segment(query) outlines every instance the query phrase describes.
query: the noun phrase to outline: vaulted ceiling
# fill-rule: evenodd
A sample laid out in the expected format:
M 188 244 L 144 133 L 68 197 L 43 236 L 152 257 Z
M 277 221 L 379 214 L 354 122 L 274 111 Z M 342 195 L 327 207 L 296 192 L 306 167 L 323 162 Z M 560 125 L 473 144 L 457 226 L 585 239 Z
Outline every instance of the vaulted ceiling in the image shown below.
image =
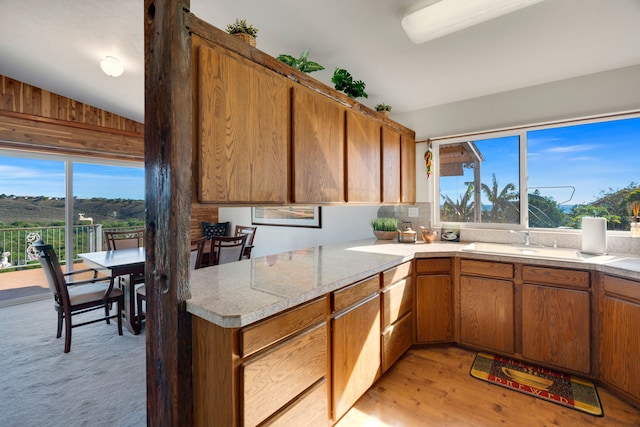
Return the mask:
M 547 0 L 471 28 L 419 45 L 412 44 L 399 23 L 405 13 L 435 0 L 321 0 L 317 1 L 279 0 L 191 0 L 191 9 L 197 16 L 222 29 L 236 18 L 245 19 L 259 29 L 256 47 L 273 56 L 284 53 L 297 56 L 309 48 L 311 59 L 323 65 L 325 70 L 312 74 L 315 78 L 331 86 L 331 74 L 336 67 L 345 68 L 356 78 L 365 81 L 369 99 L 358 99 L 369 107 L 384 102 L 393 106 L 392 113 L 409 111 L 594 73 L 640 64 L 640 0 Z M 144 121 L 144 67 L 143 0 L 21 0 L 0 2 L 0 73 L 7 76 L 139 121 Z M 117 56 L 126 67 L 120 78 L 110 78 L 100 71 L 99 61 L 107 55 Z

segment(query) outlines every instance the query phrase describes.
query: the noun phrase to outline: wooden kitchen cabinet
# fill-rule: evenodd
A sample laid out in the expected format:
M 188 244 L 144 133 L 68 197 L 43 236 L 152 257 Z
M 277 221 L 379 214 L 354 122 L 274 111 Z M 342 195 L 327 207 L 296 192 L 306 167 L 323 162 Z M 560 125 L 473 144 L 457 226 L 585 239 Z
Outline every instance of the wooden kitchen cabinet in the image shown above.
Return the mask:
M 382 373 L 386 372 L 413 343 L 413 307 L 412 262 L 407 262 L 382 273 L 382 325 L 381 329 L 382 347 Z
M 392 129 L 382 126 L 381 131 L 382 157 L 381 175 L 382 183 L 382 203 L 401 203 L 401 197 L 401 135 Z
M 434 258 L 432 259 L 417 259 L 416 264 L 416 339 L 419 344 L 453 342 L 453 286 L 451 272 L 451 258 Z
M 294 308 L 272 317 L 243 328 L 224 328 L 195 316 L 193 320 L 193 346 L 194 392 L 194 425 L 220 425 L 237 426 L 280 425 L 286 420 L 318 420 L 316 426 L 329 421 L 329 403 L 327 391 L 328 375 L 328 347 L 329 333 L 327 321 L 327 298 L 323 297 Z
M 608 275 L 604 276 L 600 305 L 600 347 L 599 351 L 600 367 L 600 378 L 607 385 L 620 392 L 638 405 L 640 405 L 640 334 L 638 326 L 640 322 L 640 281 L 625 279 Z
M 373 384 L 380 375 L 381 358 L 379 277 L 376 276 L 343 289 L 338 293 L 334 292 L 334 313 L 332 317 L 331 340 L 332 355 L 331 359 L 332 383 L 332 404 L 333 414 L 332 418 L 334 422 L 343 416 L 351 407 Z M 340 303 L 336 304 L 336 293 L 340 296 Z
M 522 355 L 527 359 L 586 374 L 591 373 L 591 312 L 590 277 L 589 272 L 585 271 L 534 266 L 523 266 L 522 273 L 524 282 L 522 286 Z
M 381 203 L 381 159 L 380 126 L 379 122 L 360 114 L 347 110 L 346 121 L 346 180 L 347 184 L 346 201 L 350 203 Z
M 459 300 L 460 310 L 460 342 L 469 345 L 504 354 L 513 354 L 515 350 L 515 307 L 513 275 L 513 264 L 481 261 L 462 259 L 460 270 Z
M 236 204 L 250 203 L 279 204 L 288 202 L 288 172 L 290 132 L 290 92 L 291 84 L 288 79 L 218 46 L 201 41 L 197 53 L 197 101 L 195 106 L 198 167 L 197 178 L 199 201 L 203 203 Z
M 401 138 L 401 203 L 406 204 L 414 204 L 416 201 L 416 149 L 415 138 L 405 134 L 403 134 Z
M 345 109 L 335 102 L 304 87 L 295 87 L 293 91 L 293 111 L 292 176 L 293 192 L 292 201 L 296 203 L 329 203 L 344 202 L 344 135 Z

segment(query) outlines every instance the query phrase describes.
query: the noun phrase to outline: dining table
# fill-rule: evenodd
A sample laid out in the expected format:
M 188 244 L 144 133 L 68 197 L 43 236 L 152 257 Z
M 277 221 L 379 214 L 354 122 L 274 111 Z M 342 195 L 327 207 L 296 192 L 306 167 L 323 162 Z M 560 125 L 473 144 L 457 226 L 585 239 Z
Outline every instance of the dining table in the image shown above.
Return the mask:
M 123 286 L 125 299 L 124 316 L 124 323 L 128 330 L 134 334 L 139 334 L 141 329 L 141 320 L 136 312 L 136 304 L 135 285 L 133 277 L 141 274 L 144 275 L 145 269 L 145 251 L 143 247 L 135 248 L 112 250 L 77 254 L 87 266 L 94 268 L 114 278 L 119 278 L 119 284 Z

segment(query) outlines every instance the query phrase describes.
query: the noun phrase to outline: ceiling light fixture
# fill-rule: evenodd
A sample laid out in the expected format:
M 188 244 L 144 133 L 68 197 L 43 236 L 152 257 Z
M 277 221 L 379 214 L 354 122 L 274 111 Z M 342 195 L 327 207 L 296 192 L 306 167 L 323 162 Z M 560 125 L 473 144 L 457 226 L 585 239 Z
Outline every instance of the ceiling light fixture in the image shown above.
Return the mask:
M 100 63 L 100 67 L 104 73 L 111 77 L 118 77 L 122 75 L 124 71 L 124 67 L 117 58 L 110 56 L 106 56 Z
M 498 17 L 537 3 L 544 0 L 441 0 L 406 16 L 400 21 L 403 28 L 413 43 L 420 44 Z

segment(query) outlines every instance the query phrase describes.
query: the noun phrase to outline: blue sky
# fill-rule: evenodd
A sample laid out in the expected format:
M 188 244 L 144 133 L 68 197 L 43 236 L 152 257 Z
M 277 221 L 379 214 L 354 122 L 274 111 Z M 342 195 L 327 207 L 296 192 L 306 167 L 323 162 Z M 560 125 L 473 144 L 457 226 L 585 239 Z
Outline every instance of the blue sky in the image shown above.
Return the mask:
M 32 159 L 0 156 L 0 194 L 24 196 L 38 196 L 65 197 L 65 184 L 64 179 L 65 169 L 63 161 Z M 74 196 L 78 198 L 116 198 L 140 200 L 144 200 L 144 168 L 138 168 L 78 163 L 74 163 Z
M 528 171 L 530 192 L 538 188 L 542 195 L 551 197 L 558 202 L 570 205 L 591 202 L 597 199 L 603 191 L 608 192 L 626 187 L 632 182 L 640 183 L 640 153 L 636 151 L 640 145 L 640 118 L 628 119 L 533 131 L 528 133 Z M 517 157 L 517 137 L 508 137 L 483 141 L 475 141 L 485 159 L 481 164 L 482 182 L 491 185 L 491 174 L 495 172 L 500 190 L 508 183 L 518 183 Z M 472 180 L 473 172 L 465 169 L 466 176 L 458 178 L 452 177 L 447 178 L 450 182 L 455 181 L 458 191 L 449 185 L 441 186 L 441 191 L 453 192 L 455 201 L 459 198 L 458 193 L 465 191 L 463 182 Z M 575 187 L 575 194 L 571 195 L 573 191 L 570 187 Z

